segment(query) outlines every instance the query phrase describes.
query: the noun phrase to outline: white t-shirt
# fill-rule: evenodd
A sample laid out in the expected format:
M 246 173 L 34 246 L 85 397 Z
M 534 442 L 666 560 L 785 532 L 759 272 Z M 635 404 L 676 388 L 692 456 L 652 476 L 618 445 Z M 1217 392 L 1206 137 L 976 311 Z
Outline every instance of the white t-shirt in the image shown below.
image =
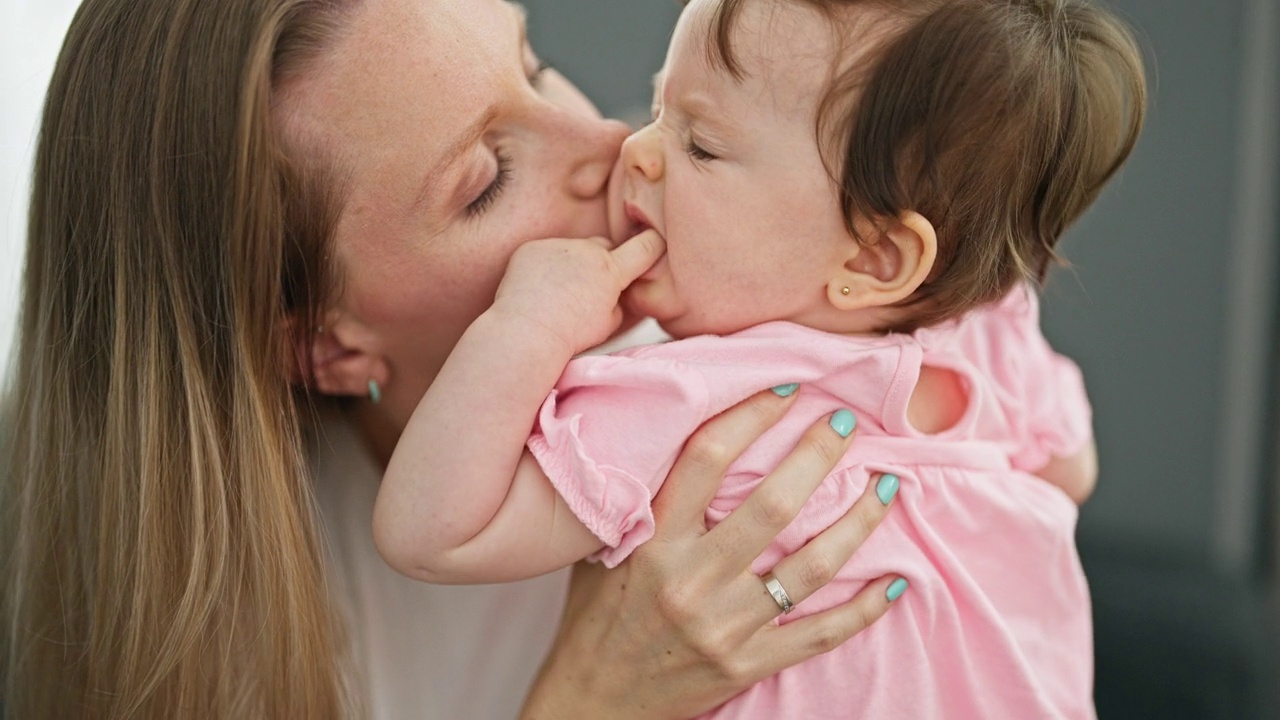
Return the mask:
M 438 586 L 415 581 L 393 571 L 381 560 L 372 541 L 372 512 L 381 474 L 350 425 L 340 417 L 326 418 L 313 458 L 315 483 L 334 594 L 345 619 L 355 667 L 354 687 L 366 691 L 362 700 L 373 720 L 425 720 L 465 718 L 507 720 L 516 717 L 532 680 L 553 639 L 567 588 L 567 570 L 518 583 L 471 586 Z

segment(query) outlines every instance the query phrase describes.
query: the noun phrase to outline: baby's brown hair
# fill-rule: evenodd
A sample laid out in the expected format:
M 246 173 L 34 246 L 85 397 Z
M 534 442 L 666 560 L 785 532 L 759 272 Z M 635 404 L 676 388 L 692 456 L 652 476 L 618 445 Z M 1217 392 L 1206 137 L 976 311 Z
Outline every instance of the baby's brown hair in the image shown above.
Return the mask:
M 839 191 L 846 225 L 855 240 L 866 241 L 854 228 L 859 216 L 881 225 L 907 211 L 919 212 L 935 226 L 939 251 L 932 273 L 907 302 L 911 319 L 892 329 L 905 330 L 936 323 L 1003 296 L 1020 281 L 1042 282 L 1062 234 L 1089 206 L 1134 148 L 1145 116 L 1146 86 L 1141 53 L 1130 29 L 1119 18 L 1088 0 L 788 0 L 824 11 L 837 31 L 855 27 L 849 16 L 881 18 L 873 49 L 858 62 L 837 66 L 817 117 L 816 133 Z M 714 60 L 738 78 L 742 73 L 731 48 L 735 19 L 746 0 L 722 0 L 711 26 L 710 51 Z

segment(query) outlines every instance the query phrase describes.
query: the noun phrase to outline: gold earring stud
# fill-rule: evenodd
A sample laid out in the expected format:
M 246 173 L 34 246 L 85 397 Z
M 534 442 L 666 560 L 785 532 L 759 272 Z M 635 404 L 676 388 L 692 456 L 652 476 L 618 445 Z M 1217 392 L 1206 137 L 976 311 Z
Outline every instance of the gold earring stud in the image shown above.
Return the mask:
M 841 289 L 841 294 L 845 296 L 846 296 L 850 295 L 851 291 L 851 289 L 847 286 L 846 286 Z

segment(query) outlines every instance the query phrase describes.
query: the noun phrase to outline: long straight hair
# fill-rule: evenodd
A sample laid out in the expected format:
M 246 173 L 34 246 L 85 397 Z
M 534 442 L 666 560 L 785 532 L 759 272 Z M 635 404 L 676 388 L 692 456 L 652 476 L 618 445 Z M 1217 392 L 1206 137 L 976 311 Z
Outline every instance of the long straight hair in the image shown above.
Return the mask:
M 342 631 L 330 603 L 295 399 L 289 383 L 290 327 L 311 328 L 330 287 L 329 249 L 339 208 L 338 185 L 322 165 L 291 158 L 272 125 L 273 86 L 317 57 L 341 29 L 347 3 L 336 0 L 85 0 L 70 26 L 48 91 L 35 159 L 17 355 L 6 400 L 2 507 L 4 701 L 10 718 L 238 717 L 324 718 L 344 715 L 352 706 L 344 684 Z

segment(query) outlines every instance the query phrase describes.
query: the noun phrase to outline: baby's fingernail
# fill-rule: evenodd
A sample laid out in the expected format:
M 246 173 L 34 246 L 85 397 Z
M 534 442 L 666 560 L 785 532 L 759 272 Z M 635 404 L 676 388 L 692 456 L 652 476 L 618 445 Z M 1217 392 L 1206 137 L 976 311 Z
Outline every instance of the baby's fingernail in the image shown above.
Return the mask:
M 895 602 L 908 588 L 909 583 L 906 579 L 900 577 L 891 583 L 886 592 L 886 597 L 889 602 Z
M 798 383 L 783 384 L 771 389 L 777 395 L 781 397 L 789 397 L 797 391 L 799 387 Z
M 856 418 L 850 410 L 842 409 L 834 413 L 829 422 L 830 426 L 843 438 L 847 438 L 853 431 L 856 426 Z
M 887 506 L 894 498 L 900 487 L 900 481 L 897 475 L 890 474 L 883 474 L 876 485 L 876 493 L 883 506 Z

